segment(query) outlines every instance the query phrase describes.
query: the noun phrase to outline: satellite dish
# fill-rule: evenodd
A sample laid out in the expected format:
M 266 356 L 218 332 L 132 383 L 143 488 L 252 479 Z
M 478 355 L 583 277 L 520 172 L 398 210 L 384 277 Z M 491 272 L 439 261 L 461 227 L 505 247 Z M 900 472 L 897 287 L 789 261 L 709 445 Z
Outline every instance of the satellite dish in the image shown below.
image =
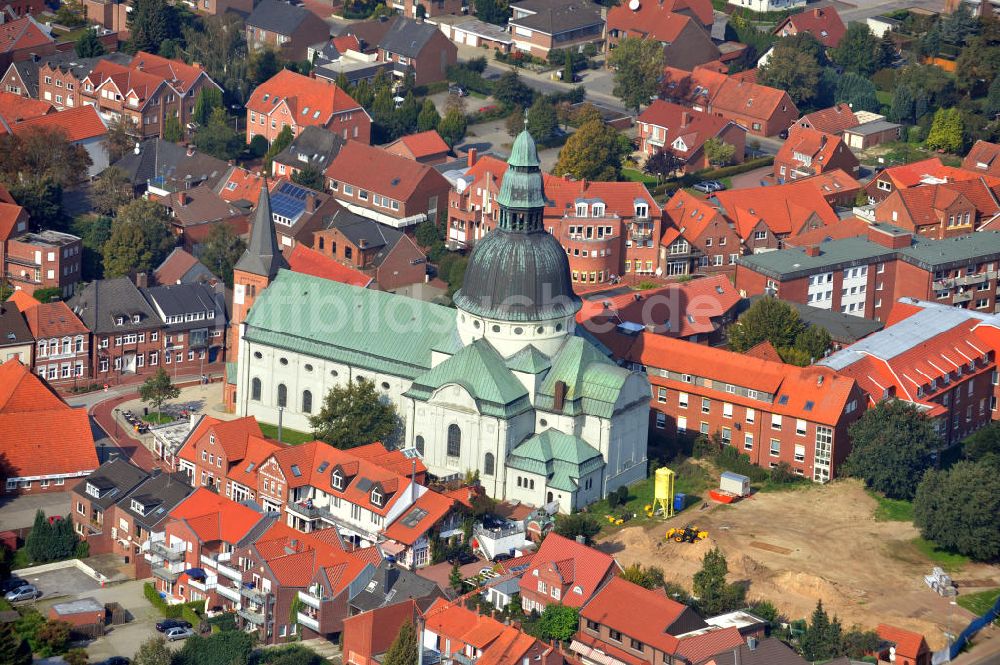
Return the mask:
M 633 11 L 637 11 L 640 7 L 640 0 L 629 0 L 629 4 L 628 5 L 629 9 Z

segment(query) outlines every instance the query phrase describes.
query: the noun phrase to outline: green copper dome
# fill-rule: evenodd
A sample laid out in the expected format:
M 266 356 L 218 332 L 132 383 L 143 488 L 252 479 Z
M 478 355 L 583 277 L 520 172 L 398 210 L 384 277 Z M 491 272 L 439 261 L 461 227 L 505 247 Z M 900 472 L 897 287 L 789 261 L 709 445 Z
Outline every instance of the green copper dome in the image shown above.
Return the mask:
M 565 251 L 558 241 L 543 228 L 543 213 L 545 202 L 544 184 L 534 140 L 526 130 L 517 137 L 497 199 L 500 210 L 498 227 L 477 243 L 470 257 L 462 288 L 454 295 L 457 308 L 475 315 L 498 320 L 525 322 L 545 321 L 574 315 L 580 308 L 580 300 L 573 291 L 568 260 Z

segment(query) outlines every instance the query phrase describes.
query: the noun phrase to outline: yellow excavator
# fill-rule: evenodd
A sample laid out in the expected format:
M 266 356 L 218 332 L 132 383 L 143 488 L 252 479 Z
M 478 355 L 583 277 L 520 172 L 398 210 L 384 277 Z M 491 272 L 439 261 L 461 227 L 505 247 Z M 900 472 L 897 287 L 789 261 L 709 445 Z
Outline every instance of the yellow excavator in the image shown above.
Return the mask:
M 708 532 L 698 529 L 696 526 L 688 525 L 682 528 L 672 528 L 666 531 L 666 540 L 672 540 L 676 542 L 682 542 L 695 543 L 708 537 Z

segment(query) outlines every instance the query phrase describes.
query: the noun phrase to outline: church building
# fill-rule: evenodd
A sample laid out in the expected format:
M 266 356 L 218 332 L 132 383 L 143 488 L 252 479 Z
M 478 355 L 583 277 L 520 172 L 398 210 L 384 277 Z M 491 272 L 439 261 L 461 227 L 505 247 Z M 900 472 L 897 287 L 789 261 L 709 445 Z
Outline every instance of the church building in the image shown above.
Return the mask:
M 535 143 L 526 130 L 516 138 L 497 200 L 501 211 L 498 228 L 479 241 L 472 252 L 462 288 L 455 295 L 455 309 L 384 292 L 346 285 L 289 271 L 275 240 L 267 189 L 262 189 L 247 252 L 235 268 L 233 320 L 237 323 L 236 364 L 230 371 L 227 400 L 239 414 L 277 424 L 305 431 L 330 388 L 352 381 L 368 380 L 394 405 L 402 421 L 397 446 L 415 449 L 433 476 L 449 479 L 477 469 L 486 492 L 495 499 L 518 500 L 536 506 L 555 503 L 565 514 L 645 477 L 650 386 L 644 374 L 618 367 L 575 323 L 581 302 L 573 291 L 567 257 L 558 240 L 543 228 L 545 193 Z

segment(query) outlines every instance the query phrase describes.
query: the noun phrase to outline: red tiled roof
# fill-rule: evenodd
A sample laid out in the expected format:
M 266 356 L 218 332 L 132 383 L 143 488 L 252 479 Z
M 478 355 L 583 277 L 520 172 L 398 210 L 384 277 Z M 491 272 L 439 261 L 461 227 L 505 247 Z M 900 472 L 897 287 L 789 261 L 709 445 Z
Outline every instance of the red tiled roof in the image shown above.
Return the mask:
M 838 422 L 855 384 L 854 379 L 820 366 L 798 367 L 716 348 L 645 332 L 639 334 L 626 359 L 650 367 L 665 369 L 682 374 L 705 377 L 713 381 L 712 391 L 718 392 L 720 399 L 755 408 L 760 402 L 725 392 L 725 383 L 736 385 L 776 396 L 770 407 L 774 413 L 796 417 L 806 417 L 811 421 L 829 424 Z M 650 372 L 649 376 L 652 383 L 684 390 L 687 384 L 662 377 Z M 781 397 L 789 397 L 782 403 Z
M 218 541 L 234 544 L 242 540 L 262 518 L 262 514 L 246 506 L 242 505 L 203 487 L 199 487 L 169 513 L 171 519 L 183 521 L 203 543 Z
M 23 207 L 15 204 L 4 203 L 0 203 L 0 242 L 8 239 L 13 235 L 18 219 L 23 216 L 27 220 L 27 213 Z
M 178 247 L 173 250 L 154 272 L 154 277 L 157 283 L 162 285 L 175 284 L 179 282 L 185 274 L 198 264 L 198 259 L 181 247 Z
M 287 69 L 283 69 L 255 89 L 246 104 L 248 110 L 268 115 L 284 101 L 296 125 L 303 126 L 325 126 L 335 113 L 356 109 L 360 112 L 364 113 L 359 104 L 347 93 L 333 83 L 302 75 Z
M 410 157 L 415 160 L 447 152 L 451 149 L 441 137 L 436 130 L 431 130 L 405 136 L 388 145 L 384 149 L 392 153 Z M 401 151 L 400 146 L 406 149 Z
M 671 41 L 662 36 L 670 33 L 664 30 L 664 24 L 670 21 L 670 17 L 691 15 L 706 28 L 714 23 L 714 12 L 710 0 L 652 0 L 639 3 L 638 10 L 632 10 L 627 2 L 621 3 L 608 9 L 606 22 L 608 30 L 616 30 L 632 33 L 651 36 L 661 41 Z
M 878 624 L 876 632 L 881 639 L 889 642 L 893 642 L 896 646 L 896 655 L 911 659 L 915 659 L 923 652 L 928 651 L 928 647 L 922 634 L 910 631 L 886 624 Z
M 26 310 L 22 310 L 32 335 L 35 339 L 60 337 L 65 336 L 86 335 L 90 332 L 83 323 L 63 301 L 39 303 Z
M 670 237 L 665 234 L 659 243 L 664 246 L 668 246 L 678 237 L 682 235 L 690 241 L 697 239 L 714 220 L 721 218 L 721 214 L 711 201 L 698 197 L 683 189 L 679 189 L 664 206 L 664 212 L 679 233 Z
M 288 445 L 260 437 L 251 435 L 246 438 L 246 448 L 243 456 L 238 460 L 229 459 L 231 467 L 227 473 L 228 479 L 254 489 L 257 485 L 257 470 L 265 459 Z
M 721 205 L 725 216 L 735 223 L 739 234 L 745 241 L 761 221 L 775 234 L 796 234 L 802 230 L 805 223 L 815 214 L 824 225 L 838 224 L 839 217 L 814 185 L 807 182 L 793 182 L 775 186 L 750 188 L 716 192 L 713 196 Z
M 673 90 L 694 102 L 710 103 L 714 112 L 727 112 L 767 120 L 773 115 L 780 105 L 785 104 L 794 110 L 795 106 L 785 91 L 698 67 L 692 72 L 666 66 L 664 73 L 668 96 Z M 705 94 L 700 94 L 699 89 Z
M 182 459 L 196 463 L 200 462 L 195 449 L 196 442 L 203 441 L 214 435 L 217 444 L 221 446 L 229 463 L 233 463 L 243 459 L 247 451 L 248 439 L 252 436 L 260 438 L 262 434 L 255 418 L 248 416 L 228 421 L 223 421 L 210 416 L 205 416 L 199 423 L 195 430 L 191 432 L 178 452 L 178 456 Z
M 133 96 L 139 101 L 138 108 L 143 108 L 158 90 L 165 85 L 182 95 L 187 93 L 202 75 L 208 76 L 199 65 L 189 65 L 179 60 L 172 60 L 153 54 L 139 51 L 126 66 L 107 60 L 100 61 L 85 79 L 93 85 L 95 90 L 100 86 L 111 85 L 125 98 Z
M 978 174 L 959 168 L 944 165 L 937 156 L 924 160 L 887 168 L 877 176 L 877 180 L 889 179 L 897 188 L 913 187 L 922 184 L 925 179 L 933 178 L 944 180 L 965 180 L 978 177 Z
M 424 613 L 425 629 L 452 642 L 453 648 L 457 650 L 457 644 L 467 644 L 483 651 L 477 662 L 482 665 L 508 665 L 521 662 L 523 657 L 532 649 L 541 646 L 538 641 L 515 627 L 505 625 L 491 617 L 480 615 L 466 608 L 438 598 Z
M 373 656 L 387 652 L 404 622 L 415 622 L 420 610 L 412 597 L 403 601 L 344 618 L 344 649 L 367 662 L 374 662 L 369 660 Z
M 772 34 L 783 36 L 793 34 L 809 33 L 827 48 L 835 48 L 846 33 L 846 28 L 837 11 L 832 7 L 806 9 L 806 10 L 788 17 L 776 26 Z M 787 25 L 792 29 L 786 29 Z
M 656 100 L 638 116 L 637 121 L 665 128 L 664 148 L 670 150 L 679 156 L 690 156 L 700 149 L 708 139 L 718 136 L 732 122 L 718 116 L 661 100 Z M 679 138 L 685 143 L 686 151 L 673 150 L 672 145 Z
M 289 266 L 292 271 L 358 287 L 365 288 L 371 284 L 374 279 L 357 270 L 342 264 L 330 257 L 308 247 L 302 243 L 297 243 L 287 258 Z
M 431 490 L 426 490 L 410 507 L 404 510 L 396 520 L 385 529 L 384 534 L 386 538 L 408 545 L 412 545 L 423 535 L 443 518 L 454 507 L 454 500 Z M 424 516 L 412 523 L 409 521 L 422 512 Z
M 8 53 L 15 50 L 38 47 L 55 41 L 43 31 L 35 20 L 28 15 L 20 18 L 0 24 L 0 53 Z
M 559 574 L 566 588 L 560 602 L 565 605 L 573 607 L 581 607 L 597 592 L 598 586 L 609 573 L 617 569 L 617 564 L 611 556 L 593 548 L 551 532 L 544 540 L 532 559 L 530 567 L 525 571 L 521 581 L 521 588 L 535 590 L 534 570 L 546 571 L 553 570 Z M 581 592 L 575 591 L 578 586 Z
M 39 378 L 17 360 L 9 360 L 0 365 L 0 453 L 4 456 L 8 477 L 44 476 L 58 474 L 79 474 L 94 470 L 99 466 L 92 432 L 86 409 L 73 409 L 64 402 Z
M 962 163 L 962 168 L 980 174 L 984 173 L 995 176 L 1000 176 L 1000 144 L 992 143 L 982 140 L 977 140 L 964 159 Z
M 655 200 L 642 182 L 609 182 L 578 180 L 549 176 L 544 179 L 545 194 L 550 203 L 546 208 L 546 216 L 560 217 L 573 207 L 574 202 L 580 198 L 594 198 L 602 200 L 606 207 L 606 214 L 632 218 L 635 214 L 635 202 L 638 198 L 646 203 L 651 217 L 657 215 L 660 209 Z
M 0 92 L 0 131 L 6 133 L 8 127 L 12 127 L 20 122 L 55 112 L 54 107 L 47 102 L 27 98 L 8 92 Z
M 795 236 L 790 236 L 785 242 L 786 247 L 804 247 L 812 245 L 817 245 L 828 240 L 836 240 L 857 237 L 867 237 L 870 225 L 867 221 L 855 217 L 839 221 L 839 223 L 828 225 L 799 234 Z
M 835 134 L 828 134 L 818 130 L 797 125 L 793 125 L 790 129 L 788 138 L 782 145 L 775 157 L 775 162 L 790 163 L 797 163 L 802 167 L 806 166 L 795 157 L 798 154 L 810 157 L 812 164 L 808 167 L 815 171 L 821 171 L 824 165 L 829 164 L 837 152 L 846 151 L 853 157 L 840 136 Z
M 677 649 L 677 654 L 683 657 L 688 661 L 693 663 L 698 662 L 725 651 L 730 651 L 744 644 L 744 639 L 737 627 L 728 627 L 699 634 L 681 639 Z
M 26 120 L 12 126 L 11 131 L 16 135 L 20 135 L 42 128 L 58 128 L 65 132 L 67 138 L 71 143 L 106 135 L 108 130 L 94 106 L 82 106 Z
M 8 302 L 12 302 L 23 314 L 28 310 L 41 304 L 40 302 L 31 295 L 24 291 L 19 289 L 14 291 L 8 299 Z
M 628 665 L 648 665 L 649 661 L 624 650 L 609 642 L 602 641 L 595 637 L 581 632 L 576 633 L 573 638 L 574 645 L 572 649 L 585 656 L 590 655 L 592 649 L 597 657 L 591 659 L 597 662 L 622 663 Z M 587 651 L 580 651 L 581 647 Z
M 324 175 L 334 180 L 352 184 L 360 188 L 384 195 L 399 201 L 406 201 L 414 192 L 419 185 L 426 180 L 433 182 L 438 189 L 448 189 L 449 185 L 442 175 L 430 166 L 387 152 L 381 148 L 352 140 L 348 140 L 326 170 Z
M 671 654 L 675 653 L 679 642 L 678 638 L 666 632 L 670 626 L 678 620 L 687 607 L 667 597 L 662 590 L 649 590 L 616 576 L 597 593 L 595 597 L 581 609 L 580 616 L 619 631 L 629 637 L 634 638 L 659 650 Z
M 843 103 L 823 109 L 804 115 L 799 121 L 800 123 L 804 121 L 817 130 L 831 134 L 839 134 L 860 124 L 853 112 L 849 104 Z
M 399 450 L 388 450 L 381 442 L 374 442 L 362 446 L 358 446 L 350 449 L 352 454 L 358 458 L 367 460 L 385 469 L 403 476 L 414 477 L 426 473 L 427 468 L 422 459 L 418 457 L 410 457 Z
M 799 178 L 797 182 L 808 182 L 818 189 L 824 197 L 831 196 L 835 198 L 839 195 L 856 194 L 864 188 L 860 183 L 842 169 L 839 168 L 803 178 Z
M 332 38 L 331 42 L 338 52 L 343 53 L 348 50 L 361 51 L 360 43 L 356 35 L 351 34 L 349 35 L 343 35 Z
M 783 362 L 780 357 L 776 349 L 769 340 L 765 340 L 745 351 L 744 354 L 751 357 L 779 363 Z
M 263 176 L 251 172 L 241 167 L 233 166 L 216 187 L 216 193 L 225 200 L 231 203 L 238 200 L 244 200 L 255 206 L 259 198 L 260 191 L 264 184 Z

